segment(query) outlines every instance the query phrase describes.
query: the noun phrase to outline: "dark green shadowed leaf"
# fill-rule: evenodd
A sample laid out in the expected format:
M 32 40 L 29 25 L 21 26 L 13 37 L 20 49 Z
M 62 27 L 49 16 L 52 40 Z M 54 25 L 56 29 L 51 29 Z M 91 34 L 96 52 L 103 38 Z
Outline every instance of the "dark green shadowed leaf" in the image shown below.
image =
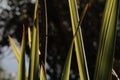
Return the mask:
M 118 1 L 120 0 L 107 0 L 106 3 L 104 14 L 102 23 L 102 27 L 101 31 L 100 40 L 98 52 L 96 66 L 94 78 L 94 80 L 111 80 L 112 68 L 113 62 L 115 42 L 116 28 L 116 20 L 118 8 L 118 3 L 119 3 Z
M 25 47 L 25 28 L 23 24 L 23 28 L 22 39 L 22 43 L 21 47 L 20 60 L 18 70 L 18 80 L 25 80 L 25 53 L 24 55 Z
M 76 32 L 78 25 L 79 21 L 79 17 L 77 7 L 76 0 L 68 0 L 70 11 L 72 25 L 73 35 L 75 34 L 75 38 L 74 36 L 75 39 L 74 39 L 76 54 L 77 60 L 79 73 L 80 77 L 81 80 L 89 80 L 89 76 L 87 66 L 85 53 L 84 48 L 82 36 L 81 28 L 79 25 L 79 28 L 77 32 Z
M 63 71 L 61 80 L 69 80 L 70 71 L 71 63 L 72 54 L 73 48 L 73 41 L 71 45 L 70 46 L 70 47 L 67 58 L 65 64 Z

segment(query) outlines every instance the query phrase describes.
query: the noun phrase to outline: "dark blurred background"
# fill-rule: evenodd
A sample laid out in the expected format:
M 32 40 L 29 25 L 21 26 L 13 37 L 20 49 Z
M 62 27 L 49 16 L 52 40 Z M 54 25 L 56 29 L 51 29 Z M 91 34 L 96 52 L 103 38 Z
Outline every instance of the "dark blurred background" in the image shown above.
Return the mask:
M 47 64 L 47 74 L 48 80 L 60 80 L 61 75 L 63 68 L 70 44 L 72 40 L 72 33 L 70 16 L 68 2 L 68 0 L 47 0 L 48 20 L 48 45 Z M 35 1 L 33 0 L 0 0 L 0 55 L 4 54 L 3 50 L 2 50 L 4 46 L 10 46 L 8 40 L 8 35 L 10 35 L 16 39 L 19 43 L 21 40 L 22 25 L 25 24 L 27 30 L 27 26 L 32 26 L 33 24 L 34 4 Z M 84 19 L 81 26 L 82 28 L 83 37 L 85 48 L 88 66 L 90 77 L 92 80 L 93 78 L 94 71 L 95 65 L 96 55 L 98 47 L 99 37 L 100 30 L 102 17 L 104 9 L 105 1 L 106 0 L 93 0 L 93 2 L 89 8 L 88 9 Z M 117 29 L 116 42 L 115 51 L 114 66 L 113 66 L 118 75 L 120 76 L 120 15 L 118 15 Z M 71 72 L 70 76 L 70 80 L 79 80 L 79 76 L 77 66 L 76 60 L 76 56 L 73 52 L 72 63 Z M 88 0 L 81 0 L 81 2 L 78 1 L 78 5 L 79 15 L 81 15 L 81 13 L 86 4 L 90 1 Z M 29 50 L 30 49 L 26 48 L 26 51 L 29 56 Z M 10 50 L 9 54 L 13 54 Z M 41 19 L 40 19 L 41 21 L 43 20 Z

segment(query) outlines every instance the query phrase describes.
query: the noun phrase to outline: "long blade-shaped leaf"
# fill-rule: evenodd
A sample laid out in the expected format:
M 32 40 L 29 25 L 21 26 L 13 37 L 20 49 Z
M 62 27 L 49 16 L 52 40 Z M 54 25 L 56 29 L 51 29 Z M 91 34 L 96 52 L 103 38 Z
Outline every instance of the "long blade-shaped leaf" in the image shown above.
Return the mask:
M 19 65 L 20 56 L 20 52 L 15 43 L 13 39 L 9 36 L 9 40 L 11 45 L 13 49 L 13 51 L 17 60 L 17 61 Z
M 80 78 L 82 80 L 89 80 L 88 70 L 87 69 L 87 65 L 86 61 L 84 48 L 83 44 L 82 35 L 81 29 L 80 27 L 76 34 L 74 41 L 75 43 L 75 47 L 77 60 L 79 72 Z M 72 26 L 73 32 L 73 36 L 75 33 L 78 25 L 79 19 L 79 17 L 77 7 L 76 0 L 68 0 L 69 4 L 70 11 L 71 17 Z
M 40 80 L 46 80 L 45 69 L 45 68 L 41 63 L 40 72 Z
M 25 47 L 25 28 L 23 24 L 23 29 L 22 42 L 21 48 L 20 61 L 18 69 L 18 80 L 25 80 L 25 53 L 24 55 Z
M 106 1 L 105 12 L 103 18 L 102 28 L 101 31 L 100 40 L 98 53 L 97 58 L 95 73 L 94 79 L 97 80 L 111 80 L 110 77 L 111 79 L 112 67 L 113 62 L 114 50 L 115 41 L 116 27 L 116 20 L 118 8 L 118 1 L 120 0 L 108 0 Z
M 39 47 L 39 30 L 38 19 L 37 17 L 36 24 L 37 29 L 36 40 L 36 48 L 35 61 L 35 74 L 37 79 L 38 79 L 38 75 L 37 72 L 38 74 L 39 62 L 39 57 L 40 53 L 38 52 L 40 52 Z
M 70 71 L 71 63 L 72 54 L 73 48 L 73 41 L 72 43 L 69 50 L 67 58 L 65 64 L 63 71 L 61 80 L 69 80 Z
M 9 36 L 9 40 L 13 49 L 16 59 L 19 65 L 21 59 L 20 58 L 21 54 L 16 45 L 13 39 Z M 28 75 L 25 71 L 25 75 L 27 79 Z
M 38 18 L 37 12 L 38 8 L 38 0 L 36 0 L 35 8 L 34 15 L 34 23 L 33 30 L 32 39 L 31 52 L 30 65 L 29 72 L 29 76 L 28 80 L 37 80 L 38 78 L 38 72 L 39 64 L 38 66 L 39 62 L 39 31 Z
M 35 70 L 36 60 L 36 51 L 37 53 L 36 48 L 36 43 L 37 39 L 36 41 L 37 31 L 35 26 L 33 29 L 32 43 L 31 47 L 31 51 L 30 64 L 29 76 L 29 80 L 34 80 L 35 79 L 35 75 L 33 74 L 37 74 L 34 72 L 36 72 Z

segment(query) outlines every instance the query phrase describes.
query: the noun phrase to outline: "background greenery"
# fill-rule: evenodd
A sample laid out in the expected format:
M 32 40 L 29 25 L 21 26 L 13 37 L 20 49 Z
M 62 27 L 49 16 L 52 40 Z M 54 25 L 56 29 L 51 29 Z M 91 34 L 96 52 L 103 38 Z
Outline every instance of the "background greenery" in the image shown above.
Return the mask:
M 50 76 L 52 80 L 59 80 L 61 75 L 61 72 L 63 68 L 65 59 L 66 59 L 67 53 L 71 42 L 72 34 L 71 24 L 69 10 L 68 4 L 67 0 L 47 0 L 48 16 L 48 32 L 49 30 L 48 37 L 48 49 L 47 60 L 48 64 L 50 67 L 50 69 L 47 68 L 47 72 L 49 76 Z M 0 21 L 0 29 L 2 29 L 4 30 L 2 34 L 0 36 L 2 37 L 0 41 L 0 47 L 7 45 L 9 46 L 8 39 L 8 35 L 12 35 L 14 37 L 19 41 L 21 41 L 21 36 L 22 24 L 25 24 L 25 26 L 29 25 L 32 26 L 33 16 L 34 8 L 34 4 L 29 0 L 10 0 L 12 1 L 8 1 L 8 4 L 11 9 L 3 9 L 3 10 L 0 14 L 1 14 Z M 96 55 L 98 47 L 98 43 L 100 30 L 101 22 L 102 17 L 105 3 L 105 0 L 94 0 L 94 1 L 90 8 L 89 8 L 85 17 L 82 24 L 83 37 L 85 46 L 86 53 L 88 66 L 91 79 L 93 78 L 93 74 L 95 67 Z M 118 22 L 117 29 L 117 34 L 115 56 L 114 68 L 118 74 L 119 76 L 120 72 L 120 52 L 119 54 L 120 46 L 120 22 Z M 75 55 L 73 53 L 72 69 L 70 79 L 76 80 L 79 76 L 77 68 L 76 63 Z M 82 0 L 78 5 L 80 14 L 88 0 Z M 26 47 L 27 48 L 26 52 L 29 53 L 29 49 L 27 45 Z M 42 37 L 43 42 L 44 41 L 44 37 Z M 43 36 L 45 35 L 43 31 Z M 44 51 L 44 47 L 43 50 L 41 51 Z M 38 13 L 41 14 L 41 12 Z M 26 29 L 27 31 L 27 26 Z

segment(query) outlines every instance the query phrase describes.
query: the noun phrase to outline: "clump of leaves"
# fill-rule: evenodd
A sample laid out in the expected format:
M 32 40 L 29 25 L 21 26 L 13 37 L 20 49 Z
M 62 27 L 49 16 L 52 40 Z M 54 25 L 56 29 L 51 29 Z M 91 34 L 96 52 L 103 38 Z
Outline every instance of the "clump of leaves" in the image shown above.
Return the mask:
M 102 24 L 101 30 L 99 47 L 98 52 L 95 71 L 94 80 L 109 80 L 111 79 L 112 69 L 113 60 L 114 54 L 114 50 L 116 30 L 116 25 L 118 6 L 119 0 L 107 0 L 106 3 L 103 19 Z M 25 29 L 23 25 L 23 29 L 22 38 L 21 50 L 19 50 L 11 37 L 9 35 L 9 40 L 13 49 L 14 52 L 19 65 L 18 76 L 18 80 L 38 80 L 39 78 L 40 77 L 40 80 L 46 80 L 46 73 L 44 64 L 41 64 L 39 60 L 41 60 L 39 56 L 44 55 L 41 53 L 40 55 L 39 44 L 39 33 L 38 14 L 38 0 L 36 0 L 34 15 L 34 24 L 32 28 L 32 37 L 30 28 L 28 28 L 28 40 L 30 48 L 30 61 L 29 70 L 29 74 L 26 72 L 25 67 Z M 71 18 L 73 34 L 73 39 L 71 43 L 70 47 L 63 71 L 62 75 L 61 80 L 69 80 L 70 71 L 72 55 L 73 47 L 75 47 L 77 63 L 78 67 L 79 75 L 81 80 L 90 80 L 88 71 L 86 58 L 84 46 L 82 34 L 81 25 L 83 19 L 90 4 L 86 4 L 85 8 L 83 11 L 82 15 L 79 20 L 78 8 L 77 10 L 77 4 L 76 0 L 68 0 L 68 4 L 69 4 Z M 38 72 L 40 72 L 40 76 L 39 76 Z M 40 71 L 39 69 L 40 67 Z

